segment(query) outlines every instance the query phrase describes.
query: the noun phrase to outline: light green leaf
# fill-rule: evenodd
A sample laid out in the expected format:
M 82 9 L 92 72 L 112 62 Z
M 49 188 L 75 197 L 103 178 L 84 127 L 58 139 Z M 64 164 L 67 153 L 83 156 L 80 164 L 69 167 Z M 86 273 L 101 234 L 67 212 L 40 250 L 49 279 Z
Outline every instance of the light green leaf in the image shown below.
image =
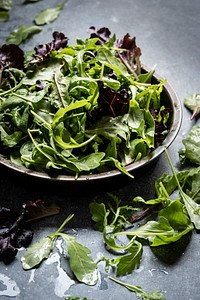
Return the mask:
M 33 268 L 39 265 L 43 260 L 48 258 L 53 248 L 54 244 L 54 238 L 48 237 L 44 237 L 33 244 L 29 247 L 27 248 L 25 253 L 22 257 L 21 259 L 22 265 L 25 270 L 28 270 Z
M 56 20 L 58 17 L 65 4 L 68 1 L 64 1 L 64 2 L 57 6 L 58 7 L 46 9 L 42 11 L 36 16 L 34 20 L 37 26 L 38 25 L 43 25 L 48 24 Z
M 184 103 L 185 107 L 186 107 L 193 113 L 192 117 L 193 117 L 197 116 L 200 112 L 200 94 L 194 94 L 190 95 L 184 99 Z
M 32 35 L 37 33 L 41 32 L 41 28 L 37 26 L 29 26 L 23 25 L 16 29 L 12 32 L 10 34 L 7 38 L 6 40 L 6 44 L 14 44 L 18 45 L 20 44 Z
M 186 148 L 179 150 L 179 156 L 182 163 L 184 163 L 186 159 L 190 160 L 193 163 L 200 165 L 200 126 L 194 125 L 196 126 L 193 126 L 189 133 L 189 134 L 182 142 Z

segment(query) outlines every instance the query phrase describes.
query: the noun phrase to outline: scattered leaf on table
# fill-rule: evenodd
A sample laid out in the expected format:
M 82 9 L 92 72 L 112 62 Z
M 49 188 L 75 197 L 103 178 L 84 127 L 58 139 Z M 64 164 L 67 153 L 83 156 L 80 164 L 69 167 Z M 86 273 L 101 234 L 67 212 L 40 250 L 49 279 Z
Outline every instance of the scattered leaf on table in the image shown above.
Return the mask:
M 33 268 L 39 265 L 43 260 L 48 258 L 53 248 L 54 244 L 54 238 L 48 237 L 44 237 L 36 242 L 26 249 L 26 251 L 24 255 L 21 259 L 22 265 L 25 270 L 28 270 Z
M 18 45 L 21 44 L 21 43 L 32 35 L 37 33 L 41 32 L 41 28 L 37 26 L 29 26 L 23 25 L 19 27 L 12 32 L 10 34 L 7 38 L 6 40 L 6 44 L 14 44 Z
M 192 119 L 200 113 L 200 94 L 193 94 L 191 95 L 190 95 L 184 99 L 184 103 L 185 107 L 186 107 L 193 113 L 191 119 Z
M 98 279 L 97 270 L 97 265 L 89 255 L 91 252 L 88 248 L 77 242 L 74 237 L 72 237 L 66 234 L 60 233 L 60 235 L 64 240 L 67 246 L 69 257 L 70 255 L 70 266 L 72 271 L 75 275 L 78 280 L 88 285 L 94 285 L 96 284 Z
M 179 150 L 179 155 L 181 163 L 184 163 L 187 158 L 189 161 L 198 165 L 200 165 L 200 126 L 194 125 L 196 126 L 193 126 L 189 133 L 189 135 L 181 142 L 184 144 L 185 148 Z
M 59 213 L 60 211 L 60 207 L 59 207 L 54 203 L 48 206 L 45 206 L 43 201 L 42 200 L 38 200 L 35 202 L 29 201 L 26 205 L 28 212 L 28 221 L 30 221 L 42 218 L 49 216 L 51 216 Z
M 65 0 L 64 2 L 59 5 L 58 6 L 54 8 L 50 8 L 42 11 L 36 16 L 34 20 L 36 25 L 43 25 L 48 24 L 56 20 L 58 17 L 66 2 Z

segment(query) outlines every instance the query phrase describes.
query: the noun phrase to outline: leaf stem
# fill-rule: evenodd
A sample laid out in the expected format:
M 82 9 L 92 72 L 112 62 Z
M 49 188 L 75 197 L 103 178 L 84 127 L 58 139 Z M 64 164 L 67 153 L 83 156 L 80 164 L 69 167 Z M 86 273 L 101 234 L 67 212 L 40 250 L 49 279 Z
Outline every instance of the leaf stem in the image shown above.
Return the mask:
M 0 93 L 0 96 L 2 96 L 10 93 L 17 89 L 22 85 L 23 81 L 24 80 L 21 80 L 18 85 L 17 85 L 10 89 Z
M 65 220 L 55 233 L 56 234 L 60 232 L 66 225 L 74 216 L 74 214 L 70 214 Z
M 110 276 L 108 276 L 109 279 L 125 287 L 131 291 L 137 292 L 135 291 L 140 292 L 141 292 L 141 288 L 140 288 L 136 286 L 134 286 L 130 284 L 125 283 L 114 278 Z
M 56 73 L 54 73 L 54 78 L 53 76 L 54 80 L 55 83 L 56 87 L 56 88 L 58 92 L 59 97 L 63 107 L 64 109 L 66 107 L 62 96 L 61 93 L 59 85 L 57 80 Z

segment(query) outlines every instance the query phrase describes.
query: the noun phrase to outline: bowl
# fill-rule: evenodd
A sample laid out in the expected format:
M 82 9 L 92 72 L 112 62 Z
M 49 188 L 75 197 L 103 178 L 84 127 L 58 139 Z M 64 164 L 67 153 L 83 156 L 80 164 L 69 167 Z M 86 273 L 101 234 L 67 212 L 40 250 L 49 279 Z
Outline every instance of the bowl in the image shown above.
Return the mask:
M 126 166 L 127 171 L 134 175 L 141 173 L 147 168 L 158 160 L 158 159 L 164 151 L 164 149 L 169 147 L 175 139 L 180 129 L 182 120 L 182 113 L 181 104 L 173 88 L 168 81 L 164 85 L 162 93 L 162 100 L 164 104 L 171 108 L 172 112 L 170 122 L 169 132 L 163 142 L 153 151 L 147 156 L 141 159 L 140 161 L 132 163 Z M 81 175 L 77 179 L 72 175 L 65 175 L 51 176 L 47 173 L 43 173 L 21 167 L 14 164 L 10 161 L 0 156 L 0 164 L 1 164 L 9 168 L 22 174 L 41 179 L 53 181 L 66 182 L 73 184 L 81 183 L 82 184 L 100 181 L 107 181 L 114 178 L 121 176 L 128 177 L 123 174 L 117 169 L 97 174 Z M 165 79 L 155 71 L 151 83 L 155 83 L 159 81 Z M 151 71 L 149 67 L 143 65 L 142 68 L 144 72 Z

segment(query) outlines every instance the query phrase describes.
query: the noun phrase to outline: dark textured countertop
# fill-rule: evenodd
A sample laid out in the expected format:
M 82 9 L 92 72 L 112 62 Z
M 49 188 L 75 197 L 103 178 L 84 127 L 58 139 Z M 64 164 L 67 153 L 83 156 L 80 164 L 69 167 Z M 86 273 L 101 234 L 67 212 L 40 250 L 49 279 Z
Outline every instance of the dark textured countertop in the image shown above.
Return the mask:
M 127 32 L 136 37 L 138 46 L 142 49 L 142 62 L 150 67 L 157 65 L 156 70 L 170 82 L 181 101 L 189 94 L 200 92 L 199 72 L 200 68 L 200 0 L 185 1 L 181 0 L 120 0 L 69 0 L 56 21 L 43 27 L 42 32 L 34 36 L 20 46 L 26 51 L 38 44 L 51 41 L 53 31 L 62 31 L 70 39 L 69 43 L 73 43 L 77 37 L 85 39 L 88 35 L 87 30 L 92 24 L 97 28 L 105 26 L 119 37 L 124 36 Z M 61 213 L 56 216 L 44 219 L 33 224 L 34 232 L 34 240 L 53 232 L 62 222 L 68 214 L 74 213 L 75 217 L 70 223 L 68 232 L 77 236 L 77 240 L 90 248 L 94 259 L 105 252 L 101 234 L 92 228 L 90 212 L 88 206 L 91 201 L 105 201 L 109 198 L 100 185 L 92 194 L 83 189 L 78 195 L 77 190 L 72 191 L 68 185 L 64 183 L 60 184 L 27 177 L 10 170 L 4 166 L 0 166 L 0 205 L 19 209 L 24 201 L 40 199 L 49 202 L 55 201 L 61 208 Z M 63 273 L 62 269 L 68 270 L 67 262 L 59 260 L 58 253 L 39 268 L 34 271 L 23 271 L 20 261 L 23 249 L 11 264 L 5 265 L 0 261 L 0 300 L 8 299 L 3 293 L 8 285 L 10 291 L 6 293 L 16 299 L 47 299 L 51 300 L 64 299 L 66 295 L 85 297 L 89 299 L 101 300 L 106 299 L 114 300 L 129 299 L 136 299 L 136 295 L 106 279 L 107 275 L 102 265 L 100 265 L 100 278 L 96 286 L 90 287 L 80 283 L 71 282 Z M 168 300 L 200 300 L 199 274 L 200 240 L 198 234 L 194 233 L 186 250 L 177 262 L 171 265 L 165 264 L 158 260 L 146 246 L 145 246 L 140 268 L 130 275 L 121 278 L 123 281 L 142 286 L 145 291 L 157 289 L 162 291 Z M 149 200 L 154 195 L 153 186 L 154 182 L 164 171 L 168 171 L 169 167 L 164 153 L 157 163 L 142 176 L 136 177 L 134 181 L 125 181 L 120 187 L 117 183 L 110 186 L 109 190 L 123 200 L 131 200 L 135 196 L 140 195 Z M 22 1 L 14 1 L 9 22 L 1 24 L 0 33 L 0 44 L 3 44 L 8 33 L 20 25 L 31 25 L 34 18 L 38 12 L 45 8 L 54 6 L 62 1 L 43 0 L 37 3 L 22 5 Z M 178 136 L 168 150 L 176 170 L 180 168 L 178 151 L 182 146 L 182 140 L 188 133 L 194 122 L 190 120 L 190 113 L 183 107 L 183 122 Z M 12 286 L 14 290 L 12 295 Z

